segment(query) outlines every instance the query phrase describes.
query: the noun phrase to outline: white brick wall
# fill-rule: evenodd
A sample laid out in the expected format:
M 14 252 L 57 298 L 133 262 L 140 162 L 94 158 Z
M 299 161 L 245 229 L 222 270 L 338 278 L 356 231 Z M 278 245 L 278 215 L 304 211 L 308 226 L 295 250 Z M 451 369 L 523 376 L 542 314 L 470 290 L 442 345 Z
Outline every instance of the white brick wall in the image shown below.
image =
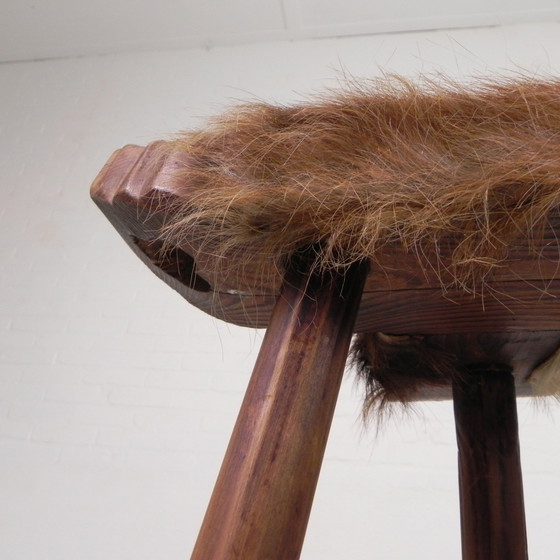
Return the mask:
M 442 71 L 460 76 L 518 69 L 558 75 L 560 70 L 560 24 L 540 25 L 216 49 L 61 60 L 0 66 L 0 263 L 0 557 L 12 560 L 98 560 L 185 559 L 192 547 L 263 334 L 222 324 L 187 305 L 138 261 L 87 197 L 89 184 L 113 150 L 127 143 L 144 143 L 173 131 L 199 123 L 198 117 L 218 112 L 233 98 L 256 98 L 284 102 L 335 84 L 341 68 L 361 77 L 389 71 L 411 74 Z M 423 406 L 424 414 L 389 422 L 380 435 L 362 428 L 359 416 L 360 392 L 349 375 L 343 386 L 310 525 L 303 558 L 320 560 L 376 558 L 460 558 L 453 422 L 449 402 Z M 555 532 L 560 518 L 560 415 L 555 405 L 543 413 L 521 402 L 520 414 L 531 552 L 536 559 L 557 559 Z

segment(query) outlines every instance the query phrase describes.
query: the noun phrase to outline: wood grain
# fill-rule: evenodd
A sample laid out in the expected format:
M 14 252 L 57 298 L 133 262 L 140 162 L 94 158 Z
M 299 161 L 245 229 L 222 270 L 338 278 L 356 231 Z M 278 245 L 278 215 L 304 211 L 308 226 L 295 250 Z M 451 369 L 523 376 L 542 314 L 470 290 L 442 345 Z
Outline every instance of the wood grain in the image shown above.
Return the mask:
M 463 560 L 527 560 L 527 542 L 514 382 L 508 367 L 492 364 L 473 364 L 465 368 L 465 379 L 454 383 L 453 390 L 458 448 L 461 524 Z
M 365 265 L 355 265 L 346 275 L 321 278 L 304 270 L 301 262 L 287 274 L 281 295 L 274 309 L 232 437 L 192 556 L 192 560 L 295 560 L 299 557 L 346 359 L 354 322 L 366 273 Z

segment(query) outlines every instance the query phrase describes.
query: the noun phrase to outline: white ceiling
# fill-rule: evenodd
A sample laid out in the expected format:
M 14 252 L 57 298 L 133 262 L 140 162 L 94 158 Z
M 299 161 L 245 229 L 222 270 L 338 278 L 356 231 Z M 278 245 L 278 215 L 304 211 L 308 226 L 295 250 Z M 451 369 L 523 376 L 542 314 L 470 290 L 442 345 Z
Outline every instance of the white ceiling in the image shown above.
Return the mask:
M 387 32 L 497 25 L 520 22 L 560 20 L 560 0 L 470 0 L 336 0 L 68 0 L 0 0 L 0 61 L 12 61 L 88 55 L 139 50 L 217 46 L 268 40 L 328 37 Z

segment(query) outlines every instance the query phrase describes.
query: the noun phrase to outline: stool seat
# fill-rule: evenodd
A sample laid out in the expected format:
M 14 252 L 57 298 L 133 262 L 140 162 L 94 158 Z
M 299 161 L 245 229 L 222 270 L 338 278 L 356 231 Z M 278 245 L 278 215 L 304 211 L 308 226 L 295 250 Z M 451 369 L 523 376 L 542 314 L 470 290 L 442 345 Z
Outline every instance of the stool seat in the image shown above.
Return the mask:
M 432 265 L 438 261 L 444 266 L 446 262 L 445 247 L 438 247 L 438 253 L 424 255 L 425 265 L 420 264 L 417 256 L 398 246 L 384 247 L 371 263 L 355 328 L 355 332 L 426 333 L 447 333 L 551 331 L 560 329 L 560 281 L 558 274 L 560 263 L 560 215 L 550 217 L 549 225 L 537 243 L 527 240 L 509 248 L 508 260 L 497 267 L 483 293 L 472 294 L 460 288 L 442 286 Z M 129 145 L 115 152 L 92 184 L 91 193 L 94 201 L 109 218 L 124 239 L 156 274 L 192 304 L 213 316 L 236 325 L 265 329 L 282 281 L 280 272 L 263 284 L 259 271 L 245 269 L 235 276 L 216 276 L 214 272 L 219 265 L 219 257 L 215 258 L 210 254 L 200 254 L 196 262 L 191 255 L 199 253 L 196 239 L 185 238 L 180 246 L 162 253 L 161 230 L 177 202 L 178 194 L 174 175 L 181 157 L 165 154 L 159 142 L 145 147 Z
M 533 394 L 533 386 L 527 381 L 533 369 L 560 345 L 560 280 L 557 275 L 560 262 L 560 216 L 552 216 L 537 245 L 527 240 L 509 248 L 508 260 L 497 267 L 482 293 L 471 293 L 460 288 L 443 286 L 430 263 L 446 262 L 445 247 L 438 247 L 438 254 L 424 254 L 424 267 L 415 255 L 398 246 L 384 247 L 370 264 L 354 330 L 361 333 L 377 332 L 430 335 L 500 333 L 513 333 L 502 357 L 510 361 L 515 353 L 517 394 L 521 396 Z M 160 278 L 193 305 L 216 318 L 241 326 L 266 329 L 283 280 L 280 273 L 263 280 L 256 270 L 244 269 L 242 274 L 221 276 L 215 274 L 219 259 L 207 253 L 200 253 L 196 239 L 185 238 L 180 246 L 163 248 L 161 233 L 179 198 L 176 176 L 178 166 L 188 165 L 181 154 L 169 153 L 159 141 L 145 147 L 128 145 L 114 153 L 92 184 L 91 193 L 94 201 L 141 260 Z M 415 395 L 414 400 L 451 398 L 451 387 L 434 389 L 426 387 Z

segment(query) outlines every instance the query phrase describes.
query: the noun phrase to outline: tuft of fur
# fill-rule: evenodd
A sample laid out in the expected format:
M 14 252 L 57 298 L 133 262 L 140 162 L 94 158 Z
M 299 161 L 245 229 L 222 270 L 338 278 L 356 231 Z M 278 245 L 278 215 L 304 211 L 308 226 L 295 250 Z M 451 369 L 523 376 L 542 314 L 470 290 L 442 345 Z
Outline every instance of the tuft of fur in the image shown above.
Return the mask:
M 205 130 L 180 135 L 165 148 L 182 154 L 186 163 L 178 167 L 175 179 L 180 200 L 162 235 L 171 246 L 186 244 L 200 257 L 213 259 L 215 275 L 242 275 L 244 270 L 257 271 L 264 284 L 281 276 L 285 260 L 302 246 L 321 245 L 316 264 L 326 269 L 368 259 L 374 263 L 376 252 L 386 244 L 396 244 L 426 260 L 426 253 L 437 259 L 443 245 L 449 261 L 429 264 L 439 268 L 442 285 L 454 285 L 476 293 L 491 274 L 507 257 L 509 245 L 519 238 L 537 239 L 551 212 L 557 210 L 560 202 L 560 82 L 526 79 L 485 82 L 463 87 L 452 83 L 410 82 L 395 77 L 289 108 L 258 103 L 238 107 L 211 122 Z
M 366 389 L 363 410 L 364 419 L 375 413 L 378 418 L 395 405 L 406 405 L 415 399 L 421 390 L 425 395 L 429 387 L 437 395 L 439 389 L 450 387 L 453 380 L 462 377 L 462 365 L 456 355 L 430 345 L 422 335 L 394 335 L 383 333 L 361 333 L 355 337 L 350 352 L 350 362 L 356 370 Z

